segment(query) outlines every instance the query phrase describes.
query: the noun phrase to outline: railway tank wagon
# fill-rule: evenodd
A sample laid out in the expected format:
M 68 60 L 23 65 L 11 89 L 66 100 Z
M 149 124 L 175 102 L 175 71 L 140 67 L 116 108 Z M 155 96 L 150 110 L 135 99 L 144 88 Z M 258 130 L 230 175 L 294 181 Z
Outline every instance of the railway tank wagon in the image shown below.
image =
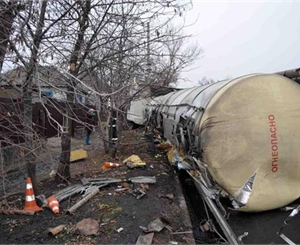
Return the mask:
M 290 79 L 274 74 L 253 74 L 234 79 L 230 81 L 224 81 L 199 87 L 192 88 L 170 93 L 160 97 L 150 104 L 148 111 L 165 138 L 170 140 L 176 146 L 184 149 L 185 153 L 200 159 L 207 169 L 210 177 L 233 201 L 234 206 L 240 211 L 257 212 L 279 208 L 296 200 L 300 195 L 300 85 Z

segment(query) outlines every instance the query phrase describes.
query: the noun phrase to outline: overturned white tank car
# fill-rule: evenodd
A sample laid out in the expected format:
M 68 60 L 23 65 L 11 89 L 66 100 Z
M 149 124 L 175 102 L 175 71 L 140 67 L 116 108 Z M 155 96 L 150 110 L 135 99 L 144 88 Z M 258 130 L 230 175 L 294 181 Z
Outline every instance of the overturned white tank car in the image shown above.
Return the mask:
M 235 79 L 183 90 L 155 98 L 148 106 L 148 120 L 152 120 L 156 127 L 161 129 L 163 137 L 169 140 L 178 147 L 183 147 L 186 153 L 200 160 L 206 167 L 210 177 L 217 186 L 231 197 L 236 208 L 241 211 L 254 212 L 275 209 L 288 204 L 300 197 L 300 85 L 290 79 L 274 74 L 255 74 L 245 76 Z

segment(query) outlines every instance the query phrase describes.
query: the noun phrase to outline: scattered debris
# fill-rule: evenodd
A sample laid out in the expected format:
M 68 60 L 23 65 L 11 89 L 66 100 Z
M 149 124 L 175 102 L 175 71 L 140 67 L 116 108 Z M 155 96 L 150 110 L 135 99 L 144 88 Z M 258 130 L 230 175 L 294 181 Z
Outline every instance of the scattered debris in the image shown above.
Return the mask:
M 190 170 L 194 169 L 190 164 L 184 161 L 182 162 L 177 162 L 177 168 L 179 169 Z
M 174 147 L 172 147 L 167 153 L 167 157 L 169 162 L 172 166 L 176 166 L 178 162 L 183 162 L 183 159 L 179 154 L 176 148 Z
M 119 188 L 114 190 L 116 191 L 114 192 L 119 193 L 126 192 L 130 189 L 126 188 Z
M 248 236 L 248 232 L 244 232 L 242 235 L 238 236 L 238 240 L 242 242 L 242 239 L 247 236 Z
M 136 196 L 137 199 L 141 199 L 142 197 L 146 195 L 146 191 L 141 188 L 136 188 L 135 190 L 134 188 L 133 195 Z
M 147 233 L 154 232 L 160 232 L 165 226 L 169 224 L 169 223 L 166 219 L 162 218 L 157 218 L 157 219 L 153 221 L 149 224 L 147 228 L 142 226 L 139 227 L 143 230 L 143 231 Z
M 166 225 L 165 228 L 169 230 L 171 232 L 173 232 L 173 228 L 169 225 Z
M 81 235 L 96 235 L 99 229 L 99 224 L 96 220 L 89 218 L 85 218 L 76 224 L 76 232 L 74 233 Z
M 99 209 L 102 210 L 110 208 L 109 207 L 109 205 L 107 204 L 99 204 Z
M 286 236 L 282 233 L 278 235 L 280 236 L 280 237 L 290 245 L 295 245 L 297 244 L 292 241 Z
M 85 185 L 89 185 L 90 184 L 89 180 L 84 177 L 84 178 L 81 179 L 82 184 Z
M 86 150 L 80 149 L 79 150 L 75 150 L 70 152 L 70 162 L 73 162 L 85 159 L 88 157 L 87 152 Z
M 122 185 L 122 187 L 130 189 L 128 188 L 131 188 L 131 185 L 127 182 L 123 182 Z
M 83 195 L 82 196 L 82 197 L 86 197 L 87 196 L 91 193 L 97 190 L 99 190 L 99 186 L 89 186 L 85 191 Z
M 202 232 L 206 232 L 210 230 L 210 225 L 208 221 L 206 220 L 205 220 L 201 222 L 200 225 L 200 229 Z
M 169 141 L 161 142 L 161 143 L 157 145 L 157 148 L 161 149 L 167 152 L 168 151 L 173 147 L 170 141 L 168 140 Z
M 153 236 L 154 238 L 154 233 L 152 232 L 153 233 L 143 234 L 139 236 L 137 241 L 136 244 L 137 245 L 148 245 L 152 244 Z
M 163 172 L 169 170 L 168 166 L 162 164 L 162 161 L 153 159 L 155 154 L 152 144 L 148 151 L 149 155 L 132 151 L 119 160 L 114 161 L 123 165 L 122 161 L 134 152 L 138 154 L 145 163 L 147 163 L 146 168 L 129 170 L 127 167 L 121 167 L 105 172 L 100 170 L 106 160 L 105 156 L 101 157 L 95 156 L 97 163 L 89 164 L 93 159 L 86 159 L 89 160 L 76 165 L 74 176 L 77 177 L 70 182 L 59 186 L 49 179 L 43 183 L 41 191 L 47 196 L 35 198 L 39 199 L 44 203 L 47 197 L 55 195 L 59 203 L 60 213 L 67 212 L 67 209 L 80 201 L 85 196 L 89 195 L 93 189 L 97 188 L 101 192 L 74 211 L 75 216 L 67 216 L 59 215 L 55 216 L 48 211 L 43 215 L 39 215 L 35 219 L 32 231 L 34 238 L 27 238 L 23 242 L 28 242 L 32 240 L 38 243 L 45 243 L 49 242 L 56 243 L 60 243 L 68 240 L 69 243 L 81 243 L 90 244 L 100 242 L 107 241 L 108 243 L 112 241 L 122 243 L 123 238 L 128 242 L 137 244 L 168 243 L 175 244 L 176 237 L 183 239 L 186 234 L 180 235 L 176 235 L 172 240 L 172 231 L 169 232 L 167 224 L 159 234 L 153 232 L 145 233 L 141 230 L 136 230 L 128 231 L 127 222 L 133 222 L 138 225 L 145 225 L 148 231 L 147 224 L 159 217 L 170 217 L 172 220 L 172 214 L 176 215 L 175 222 L 179 222 L 181 218 L 176 207 L 169 201 L 157 200 L 156 194 L 161 190 L 167 190 L 162 192 L 168 200 L 173 198 L 173 194 L 167 194 L 173 192 L 173 183 L 171 178 L 164 179 Z M 87 224 L 79 221 L 85 218 L 95 219 L 98 223 L 95 227 L 94 235 L 85 237 L 91 233 L 90 228 L 86 228 Z M 45 215 L 52 215 L 49 224 L 41 227 Z M 151 208 L 146 210 L 143 202 L 149 199 Z M 22 195 L 20 199 L 16 204 L 17 209 L 24 198 Z M 25 216 L 20 220 L 25 220 L 24 225 L 31 221 Z M 124 212 L 119 208 L 115 205 L 124 205 Z M 136 187 L 136 197 L 131 196 Z M 183 228 L 175 231 L 183 231 L 188 229 Z M 111 196 L 107 196 L 107 192 L 111 192 Z M 15 223 L 13 228 L 17 227 L 18 223 Z M 51 172 L 54 177 L 56 171 Z M 49 235 L 48 239 L 43 234 Z M 180 224 L 181 228 L 186 224 Z M 73 180 L 78 181 L 75 185 Z M 176 209 L 169 209 L 169 206 Z M 161 210 L 161 205 L 165 205 Z M 19 217 L 9 217 L 14 219 Z M 145 221 L 147 217 L 151 219 Z M 75 234 L 83 235 L 80 237 Z M 48 176 L 51 169 L 47 173 Z M 159 184 L 163 183 L 163 187 Z M 103 190 L 100 186 L 104 186 Z
M 121 179 L 107 178 L 97 178 L 93 179 L 89 178 L 89 179 L 84 178 L 81 180 L 84 185 L 90 184 L 91 185 L 107 185 L 113 183 L 119 183 L 123 181 Z
M 279 209 L 279 210 L 284 211 L 290 211 L 296 208 L 298 205 L 294 204 L 296 205 L 292 205 L 286 206 L 284 207 Z
M 136 196 L 137 199 L 139 199 L 146 195 L 147 191 L 149 188 L 150 187 L 146 184 L 139 184 L 141 185 L 133 190 L 133 195 Z
M 188 234 L 193 234 L 193 231 L 182 231 L 178 232 L 172 232 L 173 235 Z
M 103 178 L 89 179 L 85 178 L 81 179 L 81 181 L 85 186 L 88 185 L 97 185 L 97 186 L 110 184 L 113 183 L 129 182 L 134 183 L 150 183 L 148 184 L 156 183 L 156 177 L 154 176 L 136 176 L 138 177 L 133 177 L 131 178 L 122 180 L 122 179 L 107 178 Z
M 174 200 L 174 195 L 172 193 L 164 195 L 159 193 L 158 196 L 160 198 L 166 198 L 170 200 Z
M 73 185 L 65 188 L 56 193 L 55 195 L 58 201 L 61 202 L 61 201 L 70 197 L 78 193 L 83 193 L 88 187 L 77 184 L 78 185 Z
M 166 197 L 167 198 L 171 200 L 174 200 L 174 196 L 171 192 L 170 194 L 167 194 Z
M 135 177 L 129 178 L 129 182 L 130 181 L 133 183 L 156 183 L 156 177 L 154 176 L 137 176 L 139 177 Z
M 35 211 L 31 211 L 17 210 L 12 210 L 14 209 L 9 210 L 5 210 L 1 209 L 0 212 L 2 214 L 11 215 L 15 214 L 28 215 L 34 215 L 35 213 Z
M 66 213 L 68 214 L 72 214 L 80 207 L 85 203 L 99 192 L 99 188 L 94 188 L 96 189 L 92 189 L 94 190 L 92 191 L 86 196 L 70 208 L 68 209 Z
M 140 157 L 136 155 L 131 155 L 131 156 L 124 160 L 123 162 L 128 168 L 132 169 L 138 167 L 145 167 L 146 165 L 146 163 L 140 159 Z
M 58 226 L 53 228 L 49 228 L 48 233 L 48 235 L 56 235 L 62 231 L 63 231 L 66 226 L 67 225 L 60 225 Z
M 149 189 L 149 185 L 147 184 L 140 184 L 140 188 L 142 188 L 144 190 L 148 190 Z
M 124 230 L 121 226 L 120 228 L 116 230 L 118 233 L 119 233 Z
M 177 149 L 173 147 L 167 153 L 168 160 L 169 162 L 172 166 L 176 166 L 179 169 L 190 170 L 194 169 L 191 164 L 185 161 L 181 155 L 177 150 Z
M 284 228 L 288 225 L 290 220 L 295 216 L 297 215 L 300 210 L 300 205 L 298 205 L 298 206 L 294 208 L 290 214 L 284 221 L 284 223 L 280 229 L 277 234 L 286 242 L 291 245 L 292 245 L 296 244 L 293 242 L 287 237 L 282 233 Z
M 116 168 L 121 166 L 121 164 L 109 162 L 105 162 L 103 166 L 102 165 L 102 169 L 107 169 Z
M 57 171 L 53 169 L 54 170 L 51 170 L 50 174 L 49 172 L 49 177 L 52 178 L 54 178 L 56 175 Z

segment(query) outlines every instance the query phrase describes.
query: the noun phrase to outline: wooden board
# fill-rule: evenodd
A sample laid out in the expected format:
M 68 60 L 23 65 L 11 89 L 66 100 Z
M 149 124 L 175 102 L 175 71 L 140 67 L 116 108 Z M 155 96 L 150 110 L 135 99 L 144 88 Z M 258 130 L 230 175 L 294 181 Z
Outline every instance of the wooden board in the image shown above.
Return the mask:
M 88 157 L 87 152 L 86 150 L 80 149 L 79 150 L 75 150 L 70 152 L 70 162 L 74 162 L 80 160 L 86 159 Z

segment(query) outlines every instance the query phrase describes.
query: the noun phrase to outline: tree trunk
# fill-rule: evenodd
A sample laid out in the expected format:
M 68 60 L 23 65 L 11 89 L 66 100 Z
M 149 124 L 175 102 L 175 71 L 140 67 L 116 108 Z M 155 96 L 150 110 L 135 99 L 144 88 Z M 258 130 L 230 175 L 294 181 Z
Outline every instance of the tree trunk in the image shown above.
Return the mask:
M 71 177 L 70 170 L 70 160 L 71 144 L 72 122 L 72 109 L 70 108 L 74 108 L 70 105 L 73 103 L 74 97 L 71 91 L 73 89 L 70 87 L 68 87 L 67 99 L 66 110 L 66 118 L 64 128 L 64 132 L 62 133 L 61 140 L 61 154 L 56 176 L 55 181 L 56 179 L 56 183 L 64 183 L 69 181 Z
M 71 140 L 70 135 L 68 131 L 66 131 L 62 133 L 61 140 L 61 150 L 62 148 L 60 160 L 57 171 L 56 178 L 55 176 L 56 183 L 64 183 L 69 181 L 71 177 L 70 172 L 70 164 L 69 166 L 70 160 L 70 152 Z
M 57 171 L 56 178 L 56 182 L 59 183 L 65 182 L 70 179 L 71 175 L 70 174 L 70 158 L 71 146 L 72 124 L 73 109 L 74 97 L 74 92 L 76 85 L 76 83 L 73 78 L 70 78 L 67 94 L 66 117 L 66 122 L 65 129 L 62 135 L 61 142 L 62 151 L 59 165 Z M 77 63 L 79 59 L 80 51 L 84 42 L 84 34 L 88 27 L 89 14 L 91 10 L 91 0 L 87 0 L 85 1 L 81 1 L 77 2 L 81 5 L 83 11 L 80 19 L 79 20 L 79 30 L 73 53 L 72 54 L 70 60 L 70 74 L 75 77 L 76 77 L 79 71 L 77 68 Z
M 33 77 L 35 73 L 40 44 L 42 40 L 42 32 L 44 25 L 44 21 L 47 4 L 47 1 L 43 1 L 35 35 L 33 41 L 33 49 L 28 67 L 25 85 L 23 88 L 24 115 L 24 127 L 25 149 L 25 161 L 27 165 L 27 169 L 28 177 L 31 177 L 33 188 L 36 195 L 39 191 L 38 190 L 36 175 L 36 171 L 35 156 L 33 152 L 34 147 L 33 140 L 32 116 L 32 85 Z

